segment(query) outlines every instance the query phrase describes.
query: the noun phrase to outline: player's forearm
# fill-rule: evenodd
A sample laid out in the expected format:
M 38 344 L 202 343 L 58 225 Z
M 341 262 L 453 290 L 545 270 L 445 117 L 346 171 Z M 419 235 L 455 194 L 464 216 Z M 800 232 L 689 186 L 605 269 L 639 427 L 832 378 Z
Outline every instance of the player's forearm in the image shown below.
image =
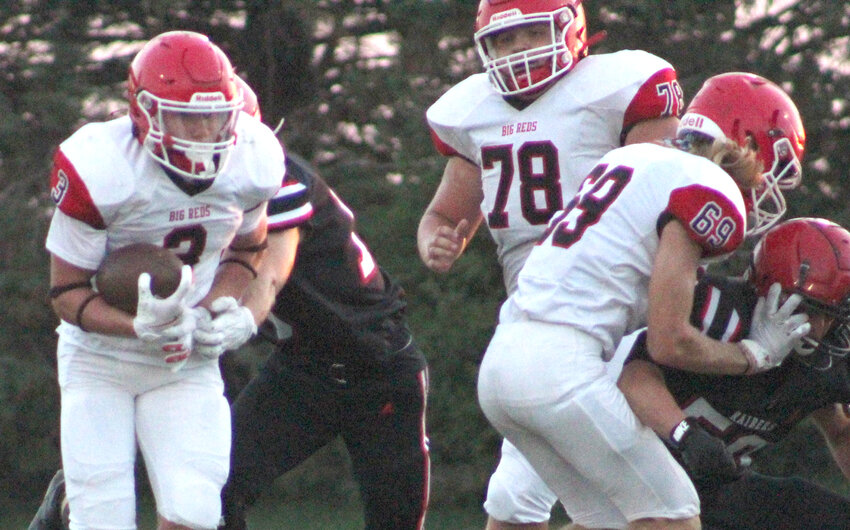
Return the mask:
M 703 250 L 690 239 L 688 232 L 679 221 L 673 220 L 664 227 L 653 267 L 649 288 L 647 343 L 649 354 L 658 363 L 679 369 L 703 373 L 740 375 L 747 371 L 749 364 L 747 357 L 738 344 L 727 343 L 712 339 L 704 335 L 690 323 L 693 301 L 693 290 L 697 280 L 696 273 Z
M 286 230 L 271 232 L 269 236 L 269 241 L 268 255 L 259 268 L 257 278 L 250 283 L 242 299 L 242 304 L 251 311 L 258 325 L 265 320 L 274 304 L 277 295 L 289 278 L 295 262 L 300 235 L 299 228 L 291 228 Z
M 91 279 L 95 271 L 80 268 L 52 254 L 50 264 L 51 287 L 50 296 L 51 305 L 55 313 L 60 319 L 80 327 L 86 331 L 112 335 L 131 337 L 135 336 L 131 315 L 107 304 L 94 290 L 90 285 Z
M 209 307 L 213 300 L 223 297 L 233 297 L 240 301 L 249 285 L 255 278 L 256 270 L 253 265 L 249 268 L 235 261 L 221 262 L 217 270 L 211 287 L 208 293 L 197 305 L 203 307 Z
M 675 368 L 693 372 L 711 374 L 740 375 L 746 373 L 750 366 L 747 356 L 738 343 L 728 343 L 712 339 L 702 334 L 695 328 L 689 324 L 683 324 L 676 329 L 656 330 L 648 334 L 648 345 L 650 354 L 656 362 Z
M 663 376 L 657 367 L 648 362 L 640 360 L 634 360 L 624 366 L 617 384 L 625 396 L 630 406 L 642 423 L 650 428 L 662 438 L 667 439 L 673 429 L 685 418 L 685 414 L 680 408 L 666 386 Z
M 235 237 L 231 243 L 222 255 L 210 290 L 197 305 L 204 307 L 209 307 L 213 300 L 224 297 L 232 297 L 239 300 L 243 297 L 250 283 L 258 277 L 258 271 L 267 255 L 267 231 L 265 222 L 252 232 Z
M 88 332 L 127 337 L 135 337 L 132 315 L 108 305 L 93 289 L 85 288 L 67 292 L 52 300 L 52 306 L 57 316 L 61 319 L 75 325 Z

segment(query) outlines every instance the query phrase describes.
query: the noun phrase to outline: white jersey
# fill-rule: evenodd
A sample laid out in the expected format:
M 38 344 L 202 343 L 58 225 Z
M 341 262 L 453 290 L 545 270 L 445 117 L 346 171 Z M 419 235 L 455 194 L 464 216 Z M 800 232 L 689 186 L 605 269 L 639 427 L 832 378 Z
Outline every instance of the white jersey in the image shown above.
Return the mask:
M 234 236 L 253 231 L 266 214 L 266 203 L 280 188 L 285 174 L 283 149 L 272 131 L 258 121 L 241 116 L 237 124 L 237 140 L 227 165 L 208 187 L 193 186 L 175 176 L 173 180 L 132 134 L 131 120 L 126 116 L 111 121 L 86 125 L 62 143 L 54 158 L 51 194 L 57 205 L 45 246 L 54 255 L 78 267 L 95 271 L 108 251 L 137 242 L 148 242 L 171 249 L 186 263 L 193 266 L 194 282 L 187 300 L 191 306 L 201 300 L 210 289 L 222 253 Z M 140 340 L 84 332 L 76 326 L 63 321 L 58 328 L 64 339 L 77 342 L 104 354 L 146 362 L 160 362 L 159 358 L 143 354 L 147 346 Z
M 700 245 L 706 258 L 723 255 L 732 251 L 743 241 L 745 229 L 745 207 L 739 187 L 726 172 L 707 159 L 672 148 L 654 144 L 637 144 L 615 150 L 603 157 L 565 210 L 554 215 L 545 240 L 533 248 L 519 277 L 517 290 L 502 306 L 499 322 L 531 320 L 570 325 L 583 330 L 601 342 L 607 361 L 623 335 L 645 325 L 649 281 L 661 229 L 671 218 L 680 221 L 694 241 Z
M 682 93 L 671 64 L 646 52 L 629 50 L 586 57 L 525 108 L 513 105 L 493 89 L 486 73 L 473 75 L 452 88 L 428 109 L 427 116 L 437 148 L 444 154 L 464 157 L 481 168 L 484 199 L 480 207 L 495 242 L 508 294 L 514 291 L 517 275 L 533 245 L 542 234 L 551 215 L 562 208 L 597 161 L 607 152 L 620 146 L 631 127 L 642 120 L 679 114 L 682 107 Z

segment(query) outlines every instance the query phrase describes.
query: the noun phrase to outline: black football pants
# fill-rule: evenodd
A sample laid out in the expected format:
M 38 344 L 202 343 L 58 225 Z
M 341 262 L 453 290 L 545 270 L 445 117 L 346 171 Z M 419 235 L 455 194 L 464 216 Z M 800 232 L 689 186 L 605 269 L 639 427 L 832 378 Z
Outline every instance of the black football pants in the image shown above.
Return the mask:
M 796 477 L 773 477 L 747 471 L 743 477 L 733 482 L 711 488 L 700 489 L 702 527 L 707 530 L 801 530 L 805 529 L 834 530 L 850 528 L 850 499 L 828 490 L 812 482 Z
M 338 436 L 342 436 L 348 450 L 364 507 L 365 529 L 411 530 L 421 528 L 427 506 L 430 467 L 425 430 L 426 371 L 400 374 L 379 375 L 330 370 L 326 367 L 291 359 L 283 355 L 273 355 L 241 392 L 232 407 L 233 440 L 230 475 L 223 492 L 224 529 L 231 530 L 245 529 L 245 512 L 277 477 L 292 469 Z

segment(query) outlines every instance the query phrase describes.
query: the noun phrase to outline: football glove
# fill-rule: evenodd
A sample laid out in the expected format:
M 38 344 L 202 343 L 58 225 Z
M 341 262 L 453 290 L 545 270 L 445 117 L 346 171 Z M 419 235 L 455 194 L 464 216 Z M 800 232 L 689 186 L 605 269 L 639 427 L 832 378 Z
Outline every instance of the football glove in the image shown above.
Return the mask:
M 755 308 L 748 338 L 740 343 L 749 363 L 748 374 L 760 372 L 780 365 L 787 356 L 799 342 L 801 338 L 808 334 L 811 326 L 808 322 L 808 315 L 804 313 L 792 314 L 803 300 L 799 294 L 792 294 L 779 308 L 779 300 L 781 293 L 780 283 L 774 283 L 770 287 L 766 297 L 760 297 Z
M 192 350 L 192 334 L 191 333 L 160 343 L 157 345 L 163 354 L 163 359 L 167 366 L 174 372 L 178 371 L 185 365 L 188 360 Z
M 192 282 L 192 271 L 190 265 L 184 265 L 181 271 L 181 280 L 176 290 L 168 298 L 160 299 L 151 293 L 151 276 L 147 273 L 140 274 L 138 280 L 138 301 L 136 315 L 133 321 L 134 330 L 138 338 L 146 342 L 160 342 L 166 339 L 180 337 L 187 333 L 191 334 L 194 329 L 194 319 L 185 319 L 188 309 L 184 303 Z
M 679 454 L 686 470 L 694 482 L 701 485 L 720 484 L 732 481 L 740 477 L 741 472 L 734 457 L 721 439 L 710 434 L 699 424 L 697 419 L 693 417 L 688 417 L 678 424 L 670 434 L 669 442 Z
M 147 273 L 140 274 L 138 281 L 138 302 L 136 316 L 133 321 L 134 330 L 138 338 L 149 344 L 154 351 L 161 355 L 166 365 L 174 371 L 179 370 L 185 364 L 191 352 L 192 342 L 192 334 L 196 326 L 194 313 L 184 304 L 192 282 L 192 271 L 190 265 L 184 265 L 181 271 L 181 281 L 174 293 L 165 299 L 161 299 L 152 294 L 150 286 L 152 277 Z
M 210 308 L 216 317 L 211 318 L 211 314 L 202 308 L 194 309 L 198 324 L 193 335 L 195 352 L 207 358 L 217 358 L 226 351 L 238 348 L 250 339 L 258 331 L 253 315 L 249 309 L 241 305 L 232 297 L 220 297 L 213 301 Z

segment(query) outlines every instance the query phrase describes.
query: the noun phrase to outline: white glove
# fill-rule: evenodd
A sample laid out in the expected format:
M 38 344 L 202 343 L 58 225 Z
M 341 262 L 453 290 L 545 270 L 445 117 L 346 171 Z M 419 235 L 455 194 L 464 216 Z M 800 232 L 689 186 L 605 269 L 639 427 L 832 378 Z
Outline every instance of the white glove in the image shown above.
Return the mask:
M 223 333 L 215 330 L 212 324 L 213 318 L 211 313 L 205 307 L 194 307 L 193 311 L 196 318 L 196 328 L 193 334 L 194 351 L 203 357 L 210 358 L 216 358 L 223 354 L 224 350 L 221 344 L 223 340 Z
M 158 343 L 158 347 L 163 354 L 163 359 L 167 366 L 174 372 L 178 371 L 185 365 L 188 360 L 192 350 L 192 334 L 188 333 L 169 341 Z
M 210 313 L 202 308 L 196 308 L 195 313 L 198 323 L 193 336 L 195 352 L 205 357 L 212 358 L 217 358 L 226 351 L 238 348 L 250 339 L 258 331 L 253 315 L 249 309 L 238 304 L 234 297 L 220 297 L 213 301 L 210 307 L 211 311 L 217 315 L 210 319 Z
M 190 265 L 184 265 L 181 270 L 181 280 L 175 292 L 165 299 L 161 299 L 152 294 L 150 286 L 152 277 L 147 273 L 141 273 L 138 279 L 138 299 L 136 315 L 133 321 L 134 332 L 142 340 L 148 342 L 157 342 L 163 339 L 179 337 L 192 332 L 194 328 L 194 319 L 190 319 L 184 328 L 183 321 L 188 309 L 184 303 L 192 282 L 192 271 Z
M 192 271 L 190 265 L 184 265 L 181 271 L 181 281 L 174 293 L 165 299 L 158 298 L 152 294 L 150 287 L 151 279 L 149 273 L 142 273 L 138 280 L 138 302 L 136 316 L 133 321 L 134 330 L 139 339 L 151 344 L 152 348 L 163 355 L 164 362 L 174 371 L 181 369 L 191 353 L 192 337 L 196 324 L 194 315 L 185 303 L 192 281 Z
M 803 299 L 799 294 L 792 294 L 779 308 L 779 300 L 781 293 L 780 283 L 773 283 L 765 297 L 760 297 L 755 308 L 748 338 L 740 342 L 749 364 L 748 374 L 760 372 L 780 365 L 786 357 L 799 342 L 801 338 L 808 334 L 811 328 L 808 322 L 808 315 L 804 313 L 792 314 Z

